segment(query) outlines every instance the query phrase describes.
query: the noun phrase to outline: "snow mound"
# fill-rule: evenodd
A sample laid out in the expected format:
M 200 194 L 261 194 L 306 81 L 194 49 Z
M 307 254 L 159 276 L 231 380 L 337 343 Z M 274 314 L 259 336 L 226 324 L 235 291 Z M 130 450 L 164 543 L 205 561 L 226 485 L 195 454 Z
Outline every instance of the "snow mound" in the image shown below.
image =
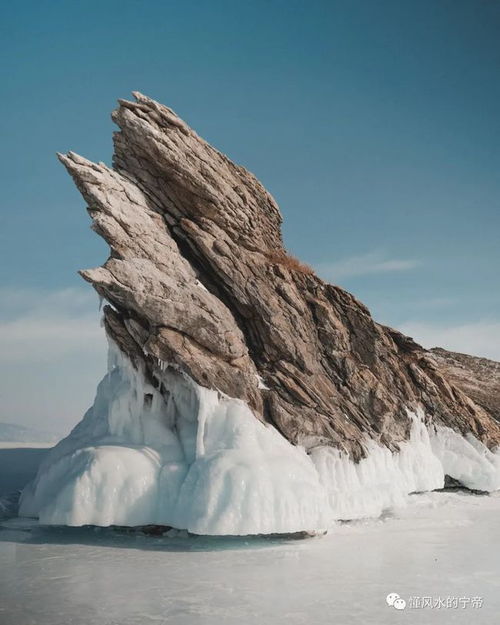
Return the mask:
M 257 420 L 245 403 L 197 385 L 186 375 L 166 365 L 155 387 L 148 383 L 115 346 L 110 345 L 109 371 L 99 386 L 94 404 L 69 436 L 52 449 L 41 464 L 36 479 L 25 488 L 20 499 L 20 515 L 38 517 L 42 524 L 69 525 L 166 525 L 198 534 L 233 535 L 284 533 L 325 530 L 335 520 L 377 516 L 389 508 L 403 506 L 409 493 L 443 487 L 445 473 L 471 488 L 490 491 L 500 487 L 500 454 L 491 452 L 473 437 L 465 438 L 447 427 L 426 428 L 423 414 L 412 415 L 411 436 L 395 454 L 373 441 L 366 441 L 367 456 L 357 464 L 338 449 L 318 446 L 307 454 L 303 448 L 293 446 L 272 427 Z

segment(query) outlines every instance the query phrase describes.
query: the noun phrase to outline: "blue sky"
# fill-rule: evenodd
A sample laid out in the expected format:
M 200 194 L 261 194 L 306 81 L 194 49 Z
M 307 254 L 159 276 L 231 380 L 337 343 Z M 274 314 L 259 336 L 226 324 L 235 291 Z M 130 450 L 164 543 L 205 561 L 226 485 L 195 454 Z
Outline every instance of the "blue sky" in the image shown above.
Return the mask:
M 0 10 L 2 178 L 0 233 L 0 420 L 64 429 L 82 415 L 105 368 L 105 348 L 95 296 L 76 274 L 77 269 L 99 265 L 107 256 L 106 245 L 90 231 L 83 201 L 53 153 L 72 149 L 91 159 L 110 162 L 112 125 L 109 114 L 117 100 L 137 89 L 171 106 L 205 138 L 256 174 L 275 196 L 284 214 L 284 237 L 289 250 L 317 268 L 322 276 L 349 289 L 370 307 L 376 319 L 403 329 L 427 345 L 438 344 L 500 359 L 499 269 L 500 137 L 500 3 L 493 0 L 320 0 L 186 1 L 57 1 L 3 3 Z

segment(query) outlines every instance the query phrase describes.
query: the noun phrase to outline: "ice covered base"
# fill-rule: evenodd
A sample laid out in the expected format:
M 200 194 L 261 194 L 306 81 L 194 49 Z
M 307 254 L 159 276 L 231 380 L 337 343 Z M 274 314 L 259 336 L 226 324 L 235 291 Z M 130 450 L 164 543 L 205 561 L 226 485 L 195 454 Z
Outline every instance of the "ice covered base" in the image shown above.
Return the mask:
M 491 453 L 483 444 L 472 438 L 466 439 L 446 427 L 428 431 L 419 415 L 414 416 L 410 440 L 395 454 L 373 442 L 367 441 L 367 457 L 356 464 L 338 450 L 321 446 L 307 454 L 302 448 L 293 446 L 272 427 L 259 422 L 243 402 L 222 396 L 216 391 L 200 387 L 186 376 L 167 366 L 162 373 L 163 394 L 148 384 L 116 347 L 110 346 L 109 372 L 99 386 L 94 404 L 71 433 L 54 448 L 41 465 L 37 477 L 22 493 L 19 514 L 38 518 L 42 524 L 71 525 L 167 525 L 199 534 L 236 535 L 322 531 L 338 519 L 351 519 L 378 515 L 388 508 L 403 504 L 408 493 L 443 487 L 445 473 L 469 487 L 488 491 L 500 488 L 500 455 Z

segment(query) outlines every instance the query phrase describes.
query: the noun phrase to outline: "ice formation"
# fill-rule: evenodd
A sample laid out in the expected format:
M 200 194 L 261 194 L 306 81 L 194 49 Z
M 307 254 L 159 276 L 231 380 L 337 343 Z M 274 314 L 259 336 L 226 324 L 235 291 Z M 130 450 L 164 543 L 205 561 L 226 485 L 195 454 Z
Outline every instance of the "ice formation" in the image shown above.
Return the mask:
M 472 488 L 492 490 L 500 487 L 500 457 L 470 436 L 466 439 L 449 428 L 440 427 L 427 430 L 421 414 L 410 416 L 413 422 L 410 439 L 400 444 L 400 451 L 396 454 L 368 439 L 366 443 L 367 456 L 356 464 L 345 454 L 331 447 L 318 447 L 307 454 L 301 447 L 293 446 L 272 427 L 257 420 L 244 403 L 199 386 L 171 366 L 162 367 L 162 392 L 148 383 L 115 346 L 110 346 L 109 372 L 99 386 L 94 404 L 70 435 L 56 446 L 42 464 L 35 480 L 25 488 L 21 498 L 20 515 L 39 517 L 40 523 L 76 526 L 91 524 L 100 526 L 161 524 L 188 530 L 196 534 L 236 535 L 325 530 L 335 519 L 349 519 L 380 515 L 386 509 L 403 504 L 408 493 L 443 487 L 445 472 Z
M 118 349 L 111 346 L 109 373 L 99 385 L 94 405 L 68 437 L 57 445 L 43 464 L 35 481 L 25 489 L 21 500 L 20 515 L 39 517 L 41 523 L 72 525 L 126 525 L 163 524 L 201 534 L 234 534 L 285 533 L 326 527 L 327 521 L 324 491 L 312 461 L 302 448 L 291 446 L 274 428 L 257 420 L 245 404 L 194 384 L 189 378 L 170 367 L 163 367 L 163 386 L 168 389 L 168 400 L 142 377 Z
M 444 476 L 442 464 L 432 450 L 428 431 L 420 416 L 409 415 L 412 420 L 412 428 L 409 440 L 401 443 L 399 452 L 395 453 L 371 440 L 366 441 L 367 456 L 355 464 L 348 456 L 331 447 L 321 447 L 311 451 L 311 455 L 329 498 L 330 518 L 337 519 L 352 519 L 370 516 L 378 516 L 391 507 L 404 505 L 408 493 L 433 490 L 444 486 Z
M 433 452 L 439 459 L 442 465 L 444 473 L 451 476 L 468 488 L 489 492 L 500 490 L 500 449 L 493 452 L 468 432 L 465 437 L 450 428 L 440 426 L 436 426 L 431 435 L 431 443 Z

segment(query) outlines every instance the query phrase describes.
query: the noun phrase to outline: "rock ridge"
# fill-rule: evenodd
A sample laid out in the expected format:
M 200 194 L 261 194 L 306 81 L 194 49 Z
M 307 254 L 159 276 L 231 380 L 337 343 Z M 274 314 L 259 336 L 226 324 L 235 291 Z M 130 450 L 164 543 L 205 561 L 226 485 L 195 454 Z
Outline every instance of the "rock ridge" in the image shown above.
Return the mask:
M 500 425 L 495 419 L 491 406 L 472 393 L 436 361 L 435 357 L 407 336 L 373 321 L 368 309 L 344 289 L 325 282 L 285 251 L 281 234 L 282 217 L 276 202 L 253 175 L 204 141 L 170 109 L 135 91 L 135 101 L 121 100 L 112 117 L 119 129 L 114 135 L 113 167 L 93 163 L 72 152 L 59 156 L 86 201 L 94 230 L 110 245 L 110 256 L 103 266 L 82 271 L 82 275 L 108 303 L 104 308 L 105 331 L 123 352 L 167 398 L 169 391 L 161 386 L 161 369 L 169 364 L 188 374 L 196 383 L 247 403 L 257 418 L 273 425 L 291 442 L 310 449 L 323 444 L 339 447 L 358 459 L 365 454 L 364 443 L 367 437 L 395 450 L 409 435 L 411 424 L 406 411 L 422 408 L 428 421 L 465 434 L 470 433 L 493 449 L 500 443 Z

